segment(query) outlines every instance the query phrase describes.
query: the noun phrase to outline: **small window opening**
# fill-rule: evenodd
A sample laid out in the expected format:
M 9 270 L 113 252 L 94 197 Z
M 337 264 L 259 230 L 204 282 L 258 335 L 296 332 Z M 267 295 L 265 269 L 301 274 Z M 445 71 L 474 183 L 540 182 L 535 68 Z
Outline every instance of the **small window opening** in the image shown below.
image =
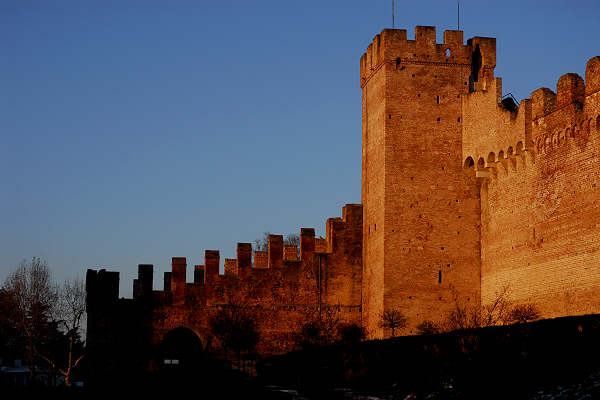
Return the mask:
M 440 121 L 440 117 L 438 117 L 437 119 L 438 123 Z
M 461 123 L 459 122 L 461 122 L 461 118 L 459 116 L 457 119 L 457 122 Z
M 390 115 L 389 113 L 388 118 L 391 119 L 391 114 Z
M 421 97 L 421 94 L 419 92 L 418 97 Z
M 376 232 L 376 224 L 374 224 L 374 229 Z
M 442 281 L 442 272 L 440 269 L 438 272 L 438 283 L 440 283 L 441 285 Z
M 413 79 L 415 76 L 415 74 L 412 74 Z
M 397 58 L 396 61 L 396 70 L 398 67 L 401 63 L 401 58 Z
M 445 248 L 443 247 L 441 247 L 442 252 Z
M 436 103 L 439 104 L 440 102 L 440 97 L 438 96 L 436 96 Z
M 450 57 L 451 53 L 450 49 L 448 49 L 450 48 L 446 49 L 445 54 L 446 57 Z

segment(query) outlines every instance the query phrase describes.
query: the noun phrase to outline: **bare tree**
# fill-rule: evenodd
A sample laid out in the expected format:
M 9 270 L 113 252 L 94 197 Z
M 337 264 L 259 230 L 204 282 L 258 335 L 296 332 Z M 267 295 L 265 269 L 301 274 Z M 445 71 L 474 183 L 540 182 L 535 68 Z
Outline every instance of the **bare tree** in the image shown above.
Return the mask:
M 83 357 L 83 351 L 80 339 L 82 322 L 85 314 L 85 293 L 84 284 L 81 279 L 67 280 L 62 287 L 57 287 L 52 283 L 50 270 L 46 262 L 34 257 L 31 262 L 23 261 L 17 269 L 7 278 L 3 289 L 6 299 L 11 305 L 12 309 L 9 315 L 10 322 L 15 330 L 23 339 L 24 354 L 30 370 L 31 382 L 34 382 L 36 360 L 40 358 L 65 377 L 65 385 L 70 386 L 73 369 L 78 365 Z M 65 338 L 67 343 L 66 351 L 56 349 L 56 345 L 60 346 Z M 66 367 L 62 367 L 64 358 Z
M 240 361 L 242 352 L 250 352 L 254 350 L 260 339 L 257 317 L 250 308 L 241 304 L 233 302 L 229 302 L 220 307 L 209 319 L 209 325 L 212 333 L 220 342 L 225 351 L 230 350 L 236 354 L 239 362 Z
M 423 335 L 430 335 L 440 333 L 441 330 L 440 325 L 430 320 L 426 320 L 422 322 L 417 326 L 417 330 L 418 334 Z
M 505 286 L 498 291 L 491 302 L 480 307 L 464 301 L 459 297 L 458 293 L 454 287 L 451 288 L 454 308 L 447 315 L 443 324 L 443 330 L 448 331 L 463 329 L 470 329 L 498 325 L 505 324 L 507 320 L 510 307 L 510 302 L 508 301 L 509 287 Z
M 262 237 L 254 240 L 254 251 L 268 251 L 268 243 L 269 235 L 272 234 L 268 231 L 264 231 Z
M 358 343 L 366 338 L 366 332 L 365 328 L 358 324 L 354 323 L 340 323 L 338 327 L 338 340 L 340 343 L 347 344 Z
M 487 304 L 482 306 L 481 325 L 483 327 L 488 326 L 492 326 L 506 323 L 511 305 L 508 299 L 509 293 L 510 293 L 509 286 L 505 286 L 496 292 L 493 301 Z
M 254 240 L 254 251 L 268 251 L 268 247 L 269 235 L 271 235 L 271 231 L 264 231 L 262 237 Z M 289 234 L 284 237 L 284 245 L 296 245 L 299 250 L 300 244 L 300 239 L 299 235 L 295 234 Z
M 386 310 L 381 314 L 379 324 L 380 327 L 383 328 L 391 329 L 391 336 L 395 338 L 395 333 L 396 329 L 401 329 L 407 326 L 407 318 L 398 310 Z
M 508 321 L 513 322 L 520 323 L 524 323 L 535 320 L 540 318 L 540 314 L 536 306 L 530 303 L 520 305 L 516 305 L 509 313 Z
M 337 311 L 337 307 L 331 307 L 327 306 L 319 309 L 318 307 L 310 307 L 304 314 L 304 318 L 301 320 L 299 328 L 295 336 L 295 344 L 303 349 L 323 346 L 332 344 L 336 342 L 338 338 L 340 326 L 339 315 Z
M 288 234 L 284 239 L 284 244 L 289 245 L 296 245 L 298 248 L 300 245 L 300 239 L 299 235 L 295 234 Z
M 82 335 L 81 329 L 85 314 L 85 286 L 82 278 L 77 278 L 70 280 L 66 280 L 58 292 L 58 301 L 54 309 L 54 318 L 62 329 L 68 341 L 67 354 L 65 366 L 61 367 L 54 357 L 38 352 L 38 356 L 50 364 L 55 369 L 59 371 L 65 378 L 65 386 L 71 386 L 71 382 L 73 369 L 77 367 L 83 358 L 85 354 L 81 348 L 77 344 Z
M 40 348 L 50 342 L 53 331 L 51 321 L 54 307 L 58 298 L 57 290 L 51 281 L 51 274 L 46 262 L 34 257 L 31 262 L 22 261 L 19 266 L 7 279 L 4 285 L 4 289 L 13 307 L 12 313 L 10 314 L 11 322 L 23 340 L 24 353 L 30 372 L 30 383 L 35 381 L 35 362 Z

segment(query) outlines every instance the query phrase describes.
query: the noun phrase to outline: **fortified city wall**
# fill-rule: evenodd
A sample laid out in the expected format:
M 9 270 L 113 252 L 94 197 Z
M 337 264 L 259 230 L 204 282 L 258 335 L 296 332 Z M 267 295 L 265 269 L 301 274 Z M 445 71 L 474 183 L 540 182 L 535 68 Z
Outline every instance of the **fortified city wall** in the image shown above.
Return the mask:
M 512 302 L 537 304 L 544 318 L 600 312 L 600 181 L 600 56 L 588 60 L 584 81 L 578 74 L 567 73 L 557 81 L 556 93 L 547 88 L 538 89 L 527 99 L 522 100 L 518 108 L 504 106 L 502 102 L 501 80 L 497 78 L 487 90 L 481 89 L 464 97 L 463 156 L 465 169 L 484 180 L 481 188 L 482 254 L 481 287 L 483 304 L 489 303 L 498 291 L 507 286 Z
M 291 351 L 298 328 L 317 313 L 329 312 L 342 321 L 364 326 L 370 338 L 388 337 L 391 332 L 379 326 L 383 312 L 398 310 L 408 317 L 409 325 L 400 334 L 415 334 L 417 325 L 426 320 L 440 322 L 458 301 L 476 308 L 487 305 L 505 288 L 513 304 L 534 303 L 544 318 L 600 312 L 600 56 L 588 61 L 585 80 L 575 74 L 565 74 L 558 80 L 556 93 L 544 87 L 519 103 L 502 95 L 502 79 L 494 77 L 497 44 L 494 38 L 473 37 L 464 44 L 462 31 L 444 31 L 444 43 L 436 43 L 435 27 L 416 26 L 414 40 L 408 40 L 406 31 L 386 29 L 376 36 L 360 60 L 360 83 L 362 90 L 362 204 L 347 204 L 340 217 L 327 220 L 325 239 L 316 238 L 314 229 L 301 229 L 300 248 L 284 245 L 282 235 L 269 235 L 268 252 L 253 251 L 250 243 L 237 243 L 237 259 L 224 259 L 224 274 L 219 274 L 220 251 L 206 250 L 204 265 L 193 266 L 193 282 L 187 282 L 187 259 L 179 257 L 172 258 L 172 270 L 164 275 L 164 290 L 153 290 L 153 265 L 139 265 L 131 299 L 119 299 L 119 272 L 89 270 L 86 277 L 88 317 L 87 344 L 99 354 L 112 348 L 114 343 L 139 343 L 149 346 L 153 363 L 160 362 L 161 345 L 169 332 L 182 328 L 192 331 L 206 347 L 212 341 L 207 321 L 217 310 L 235 304 L 256 311 L 262 339 L 257 352 L 264 355 Z

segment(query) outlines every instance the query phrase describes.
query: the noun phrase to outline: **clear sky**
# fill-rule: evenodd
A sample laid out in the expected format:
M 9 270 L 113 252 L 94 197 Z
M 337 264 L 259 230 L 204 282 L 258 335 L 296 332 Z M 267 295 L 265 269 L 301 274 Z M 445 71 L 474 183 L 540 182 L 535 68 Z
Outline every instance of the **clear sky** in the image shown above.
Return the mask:
M 221 258 L 235 258 L 236 242 L 251 242 L 267 230 L 281 234 L 298 233 L 301 227 L 312 227 L 323 237 L 326 218 L 339 216 L 344 203 L 360 203 L 361 143 L 361 91 L 359 85 L 359 58 L 375 35 L 391 25 L 391 0 L 281 1 L 45 1 L 3 0 L 0 4 L 0 283 L 22 260 L 37 256 L 47 260 L 57 281 L 84 274 L 86 269 L 100 267 L 121 271 L 121 296 L 130 296 L 132 280 L 140 263 L 155 264 L 154 287 L 162 287 L 162 272 L 169 270 L 171 256 L 186 256 L 189 265 L 202 264 L 205 249 L 221 249 Z M 503 89 L 522 99 L 541 86 L 554 89 L 559 76 L 570 71 L 584 76 L 586 60 L 600 54 L 600 1 L 487 1 L 463 0 L 461 22 L 465 40 L 473 36 L 497 37 L 497 76 L 503 77 Z M 395 27 L 407 29 L 409 38 L 414 38 L 414 25 L 436 25 L 439 43 L 445 29 L 456 29 L 456 1 L 396 1 Z

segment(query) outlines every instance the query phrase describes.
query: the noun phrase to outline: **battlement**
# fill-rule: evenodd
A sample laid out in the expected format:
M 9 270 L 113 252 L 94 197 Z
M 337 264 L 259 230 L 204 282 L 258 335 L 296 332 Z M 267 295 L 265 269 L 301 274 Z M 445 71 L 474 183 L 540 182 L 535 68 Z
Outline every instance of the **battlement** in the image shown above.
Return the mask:
M 597 94 L 600 89 L 600 57 L 594 57 L 588 61 L 586 71 L 586 82 L 578 75 L 574 73 L 564 74 L 558 79 L 555 92 L 547 88 L 541 88 L 532 92 L 529 99 L 523 99 L 517 110 L 502 100 L 501 78 L 496 78 L 487 90 L 478 90 L 463 96 L 463 153 L 464 167 L 469 168 L 474 166 L 478 177 L 489 177 L 490 168 L 501 167 L 517 169 L 519 162 L 527 164 L 527 159 L 514 157 L 531 151 L 530 162 L 534 162 L 534 156 L 545 154 L 549 148 L 555 148 L 569 139 L 591 130 L 599 102 Z M 512 163 L 506 162 L 510 158 L 514 159 Z
M 468 40 L 466 45 L 463 44 L 463 31 L 450 30 L 444 31 L 444 43 L 436 43 L 436 28 L 432 26 L 415 26 L 415 40 L 407 40 L 407 30 L 401 29 L 385 29 L 375 37 L 360 60 L 360 84 L 362 88 L 382 66 L 386 65 L 395 70 L 402 70 L 406 64 L 432 64 L 439 65 L 472 67 L 474 58 L 477 64 L 477 70 L 474 75 L 474 82 L 485 81 L 492 76 L 496 63 L 496 38 L 474 37 Z
M 331 218 L 327 220 L 326 228 L 327 234 L 325 239 L 315 237 L 314 228 L 300 228 L 300 249 L 295 245 L 283 245 L 283 235 L 269 235 L 267 251 L 253 251 L 251 243 L 237 243 L 237 259 L 225 259 L 223 276 L 219 273 L 220 255 L 219 250 L 205 250 L 204 265 L 194 265 L 193 276 L 193 283 L 197 285 L 221 285 L 226 277 L 236 277 L 241 280 L 249 279 L 255 274 L 268 269 L 285 271 L 285 269 L 294 265 L 303 265 L 309 268 L 313 263 L 315 254 L 338 254 L 355 261 L 361 257 L 362 227 L 362 204 L 347 204 L 342 208 L 342 218 Z M 86 280 L 91 300 L 105 301 L 118 298 L 119 272 L 114 272 L 88 270 Z M 186 274 L 188 260 L 184 257 L 172 257 L 171 272 L 164 272 L 164 291 L 172 293 L 174 303 L 181 303 L 185 297 L 187 281 Z M 133 299 L 149 299 L 152 292 L 154 265 L 141 263 L 138 267 L 138 276 L 133 283 Z M 254 256 L 254 266 L 251 260 Z

